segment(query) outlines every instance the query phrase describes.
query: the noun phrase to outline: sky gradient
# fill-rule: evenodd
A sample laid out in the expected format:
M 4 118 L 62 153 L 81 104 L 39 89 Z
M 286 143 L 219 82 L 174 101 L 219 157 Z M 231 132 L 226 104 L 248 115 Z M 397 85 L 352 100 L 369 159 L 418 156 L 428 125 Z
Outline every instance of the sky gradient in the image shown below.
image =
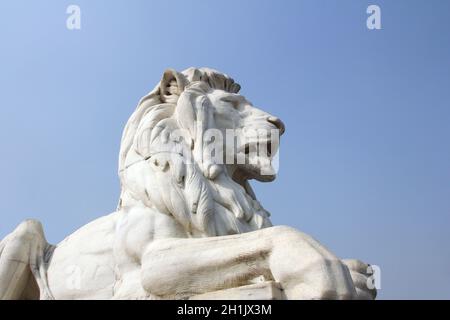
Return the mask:
M 241 92 L 256 106 L 280 117 L 288 128 L 281 141 L 279 178 L 271 184 L 252 183 L 259 200 L 271 213 L 274 224 L 291 225 L 313 236 L 341 257 L 356 258 L 381 266 L 381 299 L 450 298 L 450 2 L 445 0 L 424 1 L 335 1 L 273 1 L 257 0 L 205 1 L 22 1 L 0 2 L 0 135 L 2 179 L 0 186 L 0 239 L 10 232 L 25 218 L 37 218 L 43 223 L 48 240 L 55 244 L 84 224 L 115 209 L 119 193 L 117 162 L 122 129 L 140 98 L 154 87 L 166 68 L 211 67 L 229 74 L 243 86 Z M 371 3 L 381 7 L 382 30 L 366 29 L 366 8 Z M 81 30 L 68 30 L 66 9 L 72 3 L 81 7 Z

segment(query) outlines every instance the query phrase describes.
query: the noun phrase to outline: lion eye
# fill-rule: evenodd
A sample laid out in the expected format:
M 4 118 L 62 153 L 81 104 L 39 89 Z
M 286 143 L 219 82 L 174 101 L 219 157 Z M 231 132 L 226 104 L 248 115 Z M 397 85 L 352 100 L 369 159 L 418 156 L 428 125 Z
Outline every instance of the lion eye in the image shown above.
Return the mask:
M 220 100 L 227 103 L 230 103 L 235 109 L 239 108 L 240 104 L 240 100 L 236 99 L 233 97 L 225 97 Z

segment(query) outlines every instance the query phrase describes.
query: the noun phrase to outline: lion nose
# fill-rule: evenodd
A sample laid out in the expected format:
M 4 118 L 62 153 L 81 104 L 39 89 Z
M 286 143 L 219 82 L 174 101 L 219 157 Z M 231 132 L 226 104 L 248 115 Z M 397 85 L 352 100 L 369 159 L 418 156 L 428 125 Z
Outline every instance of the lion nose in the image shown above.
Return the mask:
M 278 118 L 274 116 L 271 116 L 266 120 L 275 126 L 280 130 L 280 135 L 282 135 L 285 131 L 285 126 L 283 122 Z

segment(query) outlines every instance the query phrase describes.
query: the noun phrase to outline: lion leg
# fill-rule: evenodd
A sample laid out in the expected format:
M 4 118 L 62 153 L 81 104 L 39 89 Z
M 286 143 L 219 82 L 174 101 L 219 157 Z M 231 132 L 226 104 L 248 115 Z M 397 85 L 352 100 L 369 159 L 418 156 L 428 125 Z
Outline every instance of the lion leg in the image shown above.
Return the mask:
M 43 269 L 45 251 L 50 247 L 45 239 L 41 223 L 35 220 L 26 220 L 19 225 L 13 232 L 3 239 L 0 245 L 0 299 L 37 299 L 50 296 L 44 275 L 44 267 Z
M 271 227 L 265 229 L 237 235 L 190 239 L 174 239 L 158 240 L 150 244 L 142 258 L 142 269 L 141 274 L 143 287 L 150 293 L 163 298 L 183 298 L 196 294 L 245 285 L 258 276 L 262 275 L 268 280 L 274 280 L 280 283 L 287 299 L 352 299 L 356 293 L 348 270 L 339 259 L 310 237 L 289 227 Z
M 285 294 L 288 299 L 334 299 L 343 300 L 356 299 L 357 293 L 350 272 L 346 265 L 337 257 L 326 248 L 314 239 L 308 235 L 289 227 L 281 227 L 281 232 L 278 232 L 272 239 L 273 250 L 269 258 L 269 262 L 272 274 L 277 281 L 281 283 Z

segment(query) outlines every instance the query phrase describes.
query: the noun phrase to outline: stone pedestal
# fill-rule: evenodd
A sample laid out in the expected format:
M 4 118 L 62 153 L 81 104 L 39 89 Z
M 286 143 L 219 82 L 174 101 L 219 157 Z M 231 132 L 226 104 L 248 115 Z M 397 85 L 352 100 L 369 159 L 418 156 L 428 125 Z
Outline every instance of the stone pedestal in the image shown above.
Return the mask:
M 285 300 L 283 292 L 279 283 L 272 281 L 267 281 L 259 283 L 240 287 L 216 291 L 197 295 L 190 297 L 190 300 Z

